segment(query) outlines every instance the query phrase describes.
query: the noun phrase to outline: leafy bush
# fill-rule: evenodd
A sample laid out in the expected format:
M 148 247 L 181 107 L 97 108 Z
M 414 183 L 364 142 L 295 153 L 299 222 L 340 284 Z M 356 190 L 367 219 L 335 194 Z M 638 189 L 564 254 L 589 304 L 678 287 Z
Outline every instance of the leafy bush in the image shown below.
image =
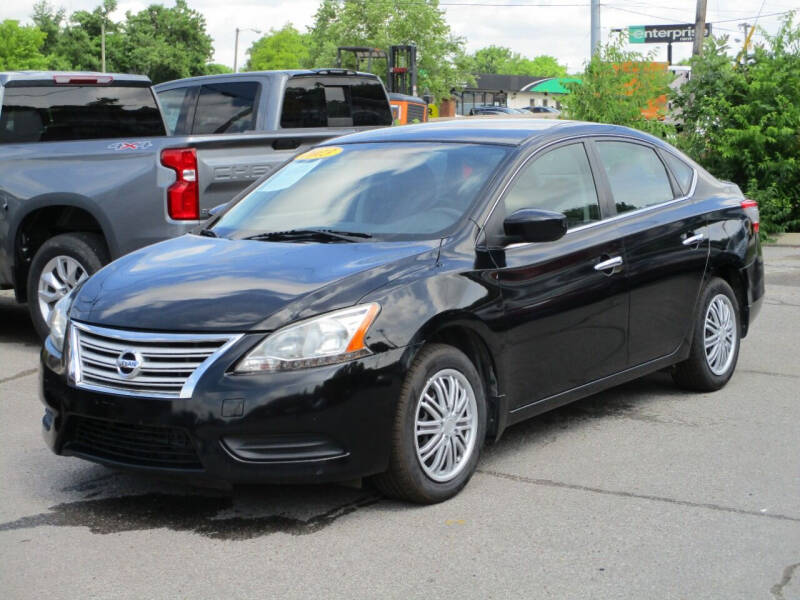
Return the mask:
M 624 50 L 622 37 L 618 37 L 595 54 L 586 65 L 583 73 L 578 76 L 581 81 L 566 84 L 571 92 L 562 99 L 563 112 L 572 119 L 622 125 L 639 129 L 656 135 L 667 136 L 672 128 L 658 119 L 647 119 L 642 112 L 656 99 L 668 93 L 669 73 L 661 66 L 653 65 L 653 52 L 646 54 Z
M 674 103 L 681 112 L 682 131 L 677 138 L 678 145 L 716 176 L 734 181 L 753 199 L 759 202 L 762 231 L 769 233 L 800 229 L 800 29 L 789 14 L 775 36 L 765 35 L 765 40 L 741 65 L 733 63 L 728 54 L 728 38 L 708 39 L 702 55 L 691 60 L 692 78 L 675 94 Z

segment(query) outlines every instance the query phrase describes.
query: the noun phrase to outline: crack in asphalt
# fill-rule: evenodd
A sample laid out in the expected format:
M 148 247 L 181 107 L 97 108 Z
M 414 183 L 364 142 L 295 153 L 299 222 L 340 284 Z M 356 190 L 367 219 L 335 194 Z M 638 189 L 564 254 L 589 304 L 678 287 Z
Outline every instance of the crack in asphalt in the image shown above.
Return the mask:
M 796 517 L 779 514 L 764 513 L 709 503 L 700 503 L 666 497 L 605 489 L 544 479 L 532 478 L 490 470 L 479 469 L 475 472 L 490 476 L 534 485 L 575 490 L 620 497 L 646 500 L 696 508 L 701 508 L 724 512 L 800 523 L 800 517 Z
M 771 299 L 769 300 L 764 300 L 764 303 L 775 306 L 800 307 L 800 304 L 797 304 L 780 300 Z
M 771 594 L 778 600 L 784 600 L 783 590 L 788 585 L 791 580 L 795 570 L 800 567 L 800 563 L 796 563 L 786 567 L 783 572 L 781 580 L 770 589 Z
M 771 376 L 779 377 L 800 379 L 800 375 L 781 373 L 764 371 L 760 370 L 750 369 L 741 369 L 741 368 L 737 370 L 739 372 Z
M 175 531 L 190 531 L 213 539 L 245 540 L 280 532 L 296 535 L 308 535 L 326 528 L 339 518 L 381 501 L 381 496 L 369 495 L 338 506 L 306 520 L 281 514 L 249 517 L 237 516 L 217 518 L 217 514 L 224 510 L 233 508 L 233 499 L 228 497 L 193 496 L 150 493 L 146 494 L 86 500 L 59 504 L 49 508 L 50 512 L 23 517 L 16 520 L 0 524 L 0 532 L 27 529 L 45 526 L 88 527 L 92 534 L 107 534 L 163 528 Z
M 38 372 L 38 368 L 34 368 L 32 369 L 28 369 L 20 372 L 14 375 L 4 378 L 0 379 L 0 384 L 2 384 L 34 374 Z

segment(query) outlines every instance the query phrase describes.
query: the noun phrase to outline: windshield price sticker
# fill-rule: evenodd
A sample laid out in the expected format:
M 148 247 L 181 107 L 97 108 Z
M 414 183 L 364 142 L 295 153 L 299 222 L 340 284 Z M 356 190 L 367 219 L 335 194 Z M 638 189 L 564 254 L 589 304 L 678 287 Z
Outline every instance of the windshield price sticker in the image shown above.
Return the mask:
M 314 160 L 332 157 L 339 154 L 344 150 L 340 147 L 324 147 L 311 150 L 296 157 L 295 160 Z

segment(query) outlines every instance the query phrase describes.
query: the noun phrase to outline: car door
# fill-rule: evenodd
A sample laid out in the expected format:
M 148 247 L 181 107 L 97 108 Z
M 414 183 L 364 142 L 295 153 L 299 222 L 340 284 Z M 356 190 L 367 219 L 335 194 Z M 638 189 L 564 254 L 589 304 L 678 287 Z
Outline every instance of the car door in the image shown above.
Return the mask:
M 600 138 L 594 141 L 598 159 L 603 168 L 618 216 L 615 220 L 623 238 L 625 249 L 625 274 L 630 292 L 629 351 L 628 366 L 635 366 L 667 356 L 678 350 L 681 343 L 690 333 L 694 310 L 705 271 L 709 250 L 706 217 L 702 209 L 683 197 L 689 196 L 696 175 L 691 167 L 674 155 L 645 143 L 626 139 Z
M 623 268 L 623 246 L 614 228 L 602 220 L 608 209 L 600 210 L 604 192 L 595 184 L 585 143 L 579 141 L 561 145 L 537 154 L 522 167 L 501 197 L 487 225 L 489 231 L 502 232 L 503 218 L 519 209 L 534 208 L 563 212 L 568 218 L 568 233 L 556 242 L 514 244 L 494 253 L 497 268 L 490 278 L 501 290 L 504 314 L 503 340 L 509 405 L 512 411 L 617 372 L 625 367 L 628 307 Z

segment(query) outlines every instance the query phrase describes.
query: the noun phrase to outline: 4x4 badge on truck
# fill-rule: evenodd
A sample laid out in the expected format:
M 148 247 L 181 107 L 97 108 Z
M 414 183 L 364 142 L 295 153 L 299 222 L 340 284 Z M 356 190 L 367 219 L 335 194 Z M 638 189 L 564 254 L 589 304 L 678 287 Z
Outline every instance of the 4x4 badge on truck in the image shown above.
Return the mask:
M 136 377 L 140 372 L 143 362 L 141 355 L 137 352 L 131 351 L 123 351 L 116 360 L 116 365 L 118 373 L 124 378 L 129 379 Z
M 150 148 L 152 145 L 152 141 L 120 141 L 108 145 L 108 149 L 111 149 L 119 151 L 124 150 L 133 150 Z

